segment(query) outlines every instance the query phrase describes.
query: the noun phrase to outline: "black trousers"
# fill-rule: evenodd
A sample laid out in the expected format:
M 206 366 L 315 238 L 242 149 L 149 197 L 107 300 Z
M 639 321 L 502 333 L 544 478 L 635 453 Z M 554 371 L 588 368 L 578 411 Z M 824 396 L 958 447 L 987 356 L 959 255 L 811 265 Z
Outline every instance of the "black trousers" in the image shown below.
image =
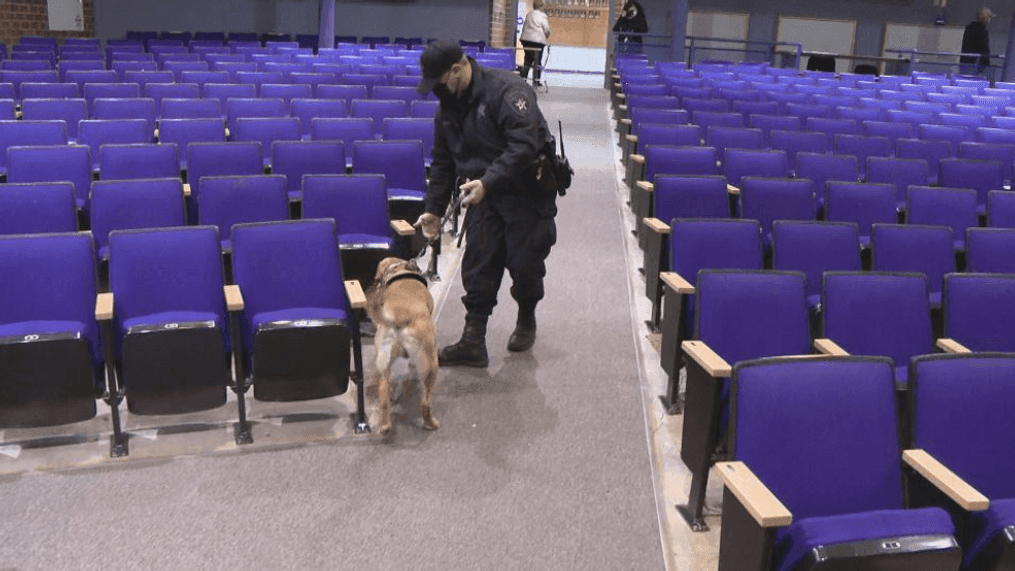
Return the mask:
M 545 260 L 556 241 L 556 228 L 554 218 L 556 208 L 552 197 L 533 198 L 521 196 L 493 196 L 488 196 L 478 205 L 470 207 L 466 229 L 466 250 L 463 257 L 462 268 L 463 284 L 467 293 L 461 298 L 469 314 L 488 318 L 497 302 L 497 298 L 505 268 L 512 277 L 511 295 L 521 306 L 534 305 L 544 297 L 543 279 L 546 273 Z
M 526 40 L 519 40 L 524 48 L 538 48 L 538 52 L 536 49 L 526 49 L 524 52 L 524 59 L 520 74 L 522 78 L 527 78 L 529 69 L 534 67 L 533 74 L 534 81 L 538 82 L 541 78 L 543 50 L 546 46 L 543 44 Z

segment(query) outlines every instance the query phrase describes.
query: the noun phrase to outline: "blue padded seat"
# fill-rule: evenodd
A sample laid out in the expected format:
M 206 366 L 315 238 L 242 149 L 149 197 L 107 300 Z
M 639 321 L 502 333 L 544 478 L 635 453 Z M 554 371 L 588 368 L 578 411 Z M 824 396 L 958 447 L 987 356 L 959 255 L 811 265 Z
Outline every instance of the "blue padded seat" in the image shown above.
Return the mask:
M 96 416 L 95 400 L 103 384 L 102 369 L 102 349 L 98 326 L 95 319 L 96 280 L 92 238 L 83 232 L 41 235 L 0 237 L 0 283 L 4 292 L 4 303 L 0 305 L 0 360 L 4 373 L 4 390 L 0 395 L 0 427 L 52 426 L 85 420 Z
M 814 311 L 820 309 L 822 276 L 825 271 L 861 271 L 861 260 L 859 246 L 859 231 L 856 223 L 842 222 L 786 221 L 778 220 L 773 223 L 773 252 L 772 267 L 776 270 L 803 272 L 807 278 L 807 294 L 808 306 Z
M 955 273 L 945 275 L 943 301 L 943 336 L 952 339 L 972 351 L 1004 351 L 1015 352 L 1015 332 L 1010 328 L 1015 319 L 1015 275 L 979 273 Z
M 42 183 L 8 184 L 0 185 L 0 234 L 9 235 L 44 233 L 73 232 L 77 230 L 77 217 L 75 209 L 74 188 L 70 182 L 47 182 Z

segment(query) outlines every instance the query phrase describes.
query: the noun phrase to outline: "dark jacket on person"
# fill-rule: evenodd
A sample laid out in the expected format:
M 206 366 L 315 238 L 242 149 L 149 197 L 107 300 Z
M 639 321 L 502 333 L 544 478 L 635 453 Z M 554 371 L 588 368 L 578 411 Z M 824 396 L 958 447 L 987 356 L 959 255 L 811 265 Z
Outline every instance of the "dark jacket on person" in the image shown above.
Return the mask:
M 469 61 L 472 68 L 472 83 L 461 98 L 441 102 L 435 116 L 435 131 L 429 187 L 425 201 L 425 211 L 440 216 L 447 210 L 457 178 L 483 181 L 488 199 L 497 201 L 500 197 L 540 192 L 536 183 L 536 161 L 549 137 L 547 124 L 539 108 L 532 88 L 516 74 L 479 65 L 470 56 Z
M 624 14 L 618 19 L 613 28 L 613 31 L 618 32 L 648 33 L 648 25 L 643 11 L 640 6 L 637 6 L 637 13 L 632 17 L 628 17 Z M 617 40 L 622 43 L 642 43 L 642 38 L 639 36 L 620 35 Z
M 990 44 L 988 31 L 985 25 L 979 21 L 974 21 L 967 25 L 964 31 L 961 50 L 962 53 L 972 53 L 983 54 L 979 57 L 973 56 L 964 56 L 960 57 L 960 62 L 966 64 L 978 64 L 980 67 L 989 65 Z

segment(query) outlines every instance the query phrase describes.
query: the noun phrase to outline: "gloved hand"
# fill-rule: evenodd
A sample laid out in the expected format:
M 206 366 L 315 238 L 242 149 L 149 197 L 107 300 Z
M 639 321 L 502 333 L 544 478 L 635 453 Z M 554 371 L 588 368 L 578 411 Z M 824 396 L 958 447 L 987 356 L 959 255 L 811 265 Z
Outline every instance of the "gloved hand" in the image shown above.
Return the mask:
M 482 181 L 480 179 L 468 181 L 459 187 L 462 196 L 462 205 L 475 205 L 479 203 L 484 199 L 486 191 Z
M 428 240 L 432 241 L 439 237 L 441 218 L 431 213 L 423 213 L 415 223 L 414 227 L 422 229 L 423 236 Z

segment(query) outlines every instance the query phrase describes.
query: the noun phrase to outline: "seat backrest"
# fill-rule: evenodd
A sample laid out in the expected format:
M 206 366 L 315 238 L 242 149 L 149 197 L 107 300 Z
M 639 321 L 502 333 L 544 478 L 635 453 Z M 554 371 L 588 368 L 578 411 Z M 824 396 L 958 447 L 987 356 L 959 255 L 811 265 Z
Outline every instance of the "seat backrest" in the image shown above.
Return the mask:
M 188 83 L 196 83 L 203 86 L 210 83 L 225 84 L 229 82 L 229 74 L 225 71 L 188 70 L 179 71 L 178 81 Z
M 73 232 L 77 230 L 77 220 L 73 185 L 68 182 L 46 182 L 41 183 L 7 184 L 0 185 L 0 234 L 9 235 L 43 233 Z
M 656 145 L 650 145 L 641 150 L 645 158 L 645 179 L 651 181 L 659 174 L 703 175 L 719 175 L 716 150 L 712 147 L 704 147 Z
M 872 269 L 876 271 L 893 272 L 915 272 L 924 274 L 928 280 L 929 291 L 932 297 L 932 304 L 940 299 L 945 274 L 956 271 L 952 229 L 945 226 L 932 226 L 913 224 L 874 224 L 872 228 Z
M 641 108 L 637 107 L 629 110 L 629 114 L 632 124 L 632 131 L 637 133 L 641 125 L 647 123 L 654 123 L 676 125 L 686 125 L 689 121 L 689 112 L 683 109 L 673 109 Z
M 718 156 L 724 156 L 726 148 L 749 149 L 765 149 L 763 133 L 760 129 L 739 127 L 726 127 L 713 125 L 708 128 L 705 144 L 716 148 Z
M 643 149 L 648 146 L 653 145 L 686 146 L 699 146 L 701 137 L 700 127 L 693 125 L 654 123 L 642 123 L 637 132 L 639 149 Z
M 655 217 L 667 223 L 675 218 L 730 218 L 730 210 L 725 179 L 720 176 L 698 176 L 660 175 L 655 177 L 653 194 L 654 206 L 653 212 Z
M 23 83 L 21 86 L 22 99 L 33 99 L 54 98 L 60 99 L 73 98 L 80 98 L 80 91 L 77 85 L 72 83 Z
M 1015 351 L 1015 335 L 1010 326 L 1015 316 L 1015 277 L 1009 273 L 953 273 L 945 276 L 943 294 L 943 325 L 944 337 L 951 338 L 973 351 Z
M 153 83 L 145 85 L 144 90 L 145 96 L 153 99 L 155 103 L 155 109 L 157 117 L 162 118 L 162 101 L 167 98 L 178 99 L 197 99 L 200 95 L 200 90 L 198 85 L 194 83 Z
M 231 230 L 235 224 L 255 222 L 288 220 L 289 214 L 286 177 L 274 174 L 270 175 L 229 176 L 210 176 L 202 178 L 202 187 L 198 202 L 198 224 L 218 226 L 221 239 L 225 241 L 231 239 Z
M 335 220 L 338 236 L 359 235 L 379 236 L 386 239 L 390 234 L 390 220 L 387 198 L 387 185 L 385 177 L 380 174 L 356 174 L 352 175 L 307 175 L 303 182 L 303 218 L 331 218 Z
M 899 138 L 896 143 L 896 156 L 900 158 L 921 158 L 927 161 L 929 174 L 932 185 L 938 182 L 939 165 L 942 160 L 952 157 L 951 144 L 946 141 Z
M 225 346 L 229 348 L 223 289 L 223 269 L 217 228 L 210 226 L 192 226 L 154 229 L 118 230 L 110 234 L 109 276 L 110 288 L 114 295 L 114 318 L 119 328 L 132 319 L 165 312 L 188 311 L 214 314 L 226 342 Z
M 159 124 L 159 134 L 160 144 L 172 143 L 178 146 L 181 170 L 187 170 L 187 146 L 193 142 L 225 142 L 225 135 L 222 122 L 219 117 L 203 119 L 162 119 Z
M 410 116 L 415 117 L 420 117 L 433 118 L 439 105 L 439 101 L 424 100 L 419 101 L 414 101 L 410 102 Z
M 0 324 L 6 324 L 35 321 L 69 321 L 83 324 L 86 338 L 91 341 L 93 359 L 97 361 L 101 353 L 97 324 L 95 319 L 96 287 L 96 269 L 91 236 L 86 233 L 62 233 L 58 234 L 8 236 L 0 237 L 0 285 L 4 292 L 4 303 L 0 305 Z
M 271 151 L 272 159 L 272 172 L 276 174 L 282 174 L 287 177 L 289 190 L 294 192 L 300 190 L 303 176 L 309 174 L 345 174 L 346 170 L 344 144 L 340 141 L 274 141 Z
M 967 140 L 972 140 L 972 130 L 968 127 L 956 125 L 926 124 L 920 124 L 917 129 L 919 138 L 923 140 L 930 140 L 945 141 L 949 142 L 951 155 L 953 157 L 957 155 L 958 144 L 962 141 Z
M 914 134 L 914 128 L 911 123 L 905 122 L 894 122 L 884 121 L 866 120 L 861 122 L 862 130 L 865 135 L 870 136 L 877 136 L 889 138 L 894 153 L 896 143 L 899 138 L 913 138 Z
M 956 249 L 962 249 L 965 242 L 966 229 L 978 226 L 975 192 L 970 189 L 918 186 L 912 186 L 908 189 L 906 210 L 908 224 L 942 225 L 952 228 Z
M 768 356 L 806 354 L 810 352 L 811 341 L 804 275 L 798 272 L 753 271 L 714 269 L 701 269 L 697 274 L 695 338 L 704 342 L 728 363 Z
M 408 117 L 408 102 L 397 100 L 359 99 L 351 100 L 350 117 L 367 117 L 373 119 L 374 125 L 375 136 L 379 136 L 382 123 L 384 118 L 389 117 Z
M 164 98 L 161 102 L 161 118 L 166 119 L 217 119 L 222 120 L 223 115 L 222 106 L 219 100 L 214 98 Z
M 757 177 L 743 177 L 741 184 L 741 205 L 740 214 L 742 218 L 757 220 L 761 223 L 763 242 L 766 246 L 771 243 L 772 223 L 776 220 L 816 220 L 817 204 L 812 181 L 805 179 L 771 178 Z
M 1006 129 L 993 127 L 982 127 L 975 129 L 975 140 L 979 142 L 989 143 L 1006 144 L 1012 145 L 1015 144 L 1015 132 L 1010 129 Z
M 292 117 L 239 117 L 235 119 L 234 129 L 231 134 L 234 141 L 257 141 L 261 143 L 263 149 L 270 149 L 274 141 L 286 140 L 291 141 L 300 141 L 300 119 Z M 267 153 L 263 158 L 266 166 L 270 166 L 271 154 Z
M 858 223 L 862 245 L 866 246 L 870 233 L 871 225 L 875 223 L 894 223 L 897 219 L 894 185 L 882 183 L 868 183 L 829 181 L 826 185 L 826 219 L 833 221 L 845 221 Z
M 312 98 L 312 89 L 310 85 L 302 84 L 262 84 L 259 88 L 259 96 L 262 98 L 279 98 L 283 100 L 285 104 L 286 111 L 291 113 L 291 101 L 296 98 Z
M 960 159 L 941 159 L 938 183 L 942 187 L 969 188 L 976 190 L 978 198 L 978 204 L 985 207 L 988 191 L 993 190 L 999 190 L 1003 188 L 1003 166 L 1000 161 Z
M 996 190 L 988 192 L 987 205 L 987 223 L 989 227 L 1004 228 L 1015 228 L 1015 194 L 1005 191 Z
M 727 149 L 723 163 L 724 173 L 729 184 L 740 187 L 742 178 L 747 176 L 760 177 L 785 178 L 789 176 L 787 152 L 778 150 Z
M 670 240 L 671 258 L 670 268 L 693 284 L 700 269 L 707 268 L 751 269 L 762 269 L 762 252 L 760 224 L 754 220 L 714 219 L 672 219 Z
M 99 149 L 100 159 L 100 175 L 103 180 L 117 180 L 163 178 L 179 178 L 180 174 L 179 163 L 179 149 L 174 143 L 162 143 L 160 144 L 131 144 L 125 145 L 107 144 L 101 145 Z
M 259 89 L 261 85 L 268 84 L 280 84 L 284 83 L 284 79 L 282 73 L 277 71 L 236 71 L 233 77 L 235 83 L 248 84 L 255 84 Z
M 231 98 L 226 99 L 227 122 L 231 131 L 236 130 L 236 122 L 238 118 L 263 117 L 286 117 L 288 113 L 284 100 L 280 98 Z
M 103 258 L 107 257 L 110 231 L 127 229 L 174 227 L 186 225 L 186 218 L 182 185 L 179 179 L 165 178 L 161 179 L 142 179 L 115 181 L 108 180 L 96 181 L 93 185 L 91 219 L 91 226 L 98 253 Z
M 692 111 L 690 120 L 692 124 L 696 124 L 701 128 L 703 132 L 707 132 L 709 126 L 744 127 L 745 123 L 743 115 L 739 113 L 725 112 L 701 111 Z
M 745 463 L 798 519 L 903 507 L 903 483 L 892 368 L 887 359 L 874 357 L 814 358 L 758 360 L 734 364 L 731 399 L 730 450 L 732 457 Z
M 802 123 L 798 117 L 777 115 L 764 115 L 752 114 L 749 120 L 749 127 L 762 129 L 766 143 L 771 149 L 771 132 L 774 130 L 787 131 L 801 131 Z
M 188 175 L 187 179 L 191 189 L 192 201 L 196 202 L 199 198 L 201 186 L 201 178 L 207 176 L 256 175 L 263 174 L 262 149 L 259 142 L 250 141 L 248 142 L 216 143 L 190 143 L 187 148 Z
M 926 451 L 991 500 L 1015 497 L 1015 488 L 1009 475 L 1015 470 L 1015 456 L 1010 435 L 1015 426 L 1015 418 L 1011 413 L 1015 400 L 1015 358 L 1008 354 L 929 355 L 915 359 L 912 365 L 913 417 L 913 445 Z
M 87 145 L 91 148 L 92 170 L 99 170 L 101 157 L 100 146 L 108 144 L 144 144 L 151 143 L 154 134 L 144 119 L 110 119 L 108 120 L 84 120 L 79 123 L 79 143 Z
M 929 184 L 929 174 L 927 162 L 922 159 L 907 159 L 878 156 L 867 156 L 866 182 L 894 184 L 896 190 L 895 194 L 897 205 L 901 207 L 905 203 L 907 190 L 910 185 L 925 186 Z
M 967 271 L 978 272 L 1015 273 L 1015 229 L 1003 228 L 979 228 L 972 226 L 967 229 Z
M 19 183 L 70 181 L 73 186 L 75 199 L 79 208 L 86 210 L 92 183 L 90 148 L 84 145 L 52 145 L 50 146 L 23 146 L 13 147 L 7 150 L 8 168 L 8 182 Z
M 870 272 L 826 272 L 823 279 L 822 302 L 823 307 L 822 336 L 831 339 L 851 355 L 878 355 L 892 357 L 895 367 L 906 367 L 913 356 L 933 352 L 927 279 L 923 274 Z
M 822 154 L 827 153 L 827 137 L 821 133 L 805 131 L 785 131 L 777 129 L 769 133 L 770 149 L 784 151 L 787 155 L 787 159 L 790 165 L 796 165 L 798 153 L 803 152 Z
M 317 91 L 317 99 L 342 99 L 346 101 L 346 110 L 350 109 L 352 100 L 357 99 L 367 99 L 369 95 L 368 87 L 364 84 L 357 84 L 348 83 L 344 84 L 323 84 L 318 86 Z M 428 116 L 433 117 L 433 113 Z M 430 106 L 431 104 L 425 105 Z
M 233 275 L 244 297 L 244 315 L 248 331 L 256 330 L 255 321 L 259 315 L 269 312 L 294 308 L 324 308 L 348 311 L 344 293 L 335 222 L 327 219 L 239 224 L 232 231 L 232 250 Z
M 382 126 L 382 140 L 420 140 L 423 144 L 424 157 L 428 165 L 432 153 L 434 134 L 433 120 L 421 118 L 402 117 L 384 118 Z
M 425 192 L 426 188 L 423 147 L 422 142 L 417 140 L 395 140 L 377 141 L 361 140 L 353 142 L 353 169 L 356 174 L 367 173 L 382 174 L 386 176 L 388 189 L 399 189 Z
M 1004 144 L 978 143 L 977 142 L 963 141 L 959 146 L 958 157 L 962 159 L 987 160 L 1000 161 L 1002 164 L 1002 179 L 1009 182 L 1013 176 L 1013 168 L 1015 168 L 1015 146 Z
M 772 269 L 803 272 L 807 279 L 807 293 L 812 305 L 816 305 L 820 297 L 823 272 L 828 271 L 860 271 L 861 267 L 858 226 L 854 223 L 845 222 L 776 220 L 773 224 L 772 237 L 773 256 L 772 261 Z
M 93 101 L 91 118 L 96 119 L 143 119 L 146 123 L 150 130 L 154 131 L 155 115 L 155 104 L 154 99 L 148 98 L 97 98 Z
M 871 157 L 890 157 L 893 153 L 892 145 L 888 137 L 836 134 L 833 138 L 834 154 L 857 156 L 860 169 L 860 175 L 863 179 L 866 175 L 866 158 Z
M 68 137 L 73 139 L 77 137 L 78 131 L 78 125 L 80 121 L 88 118 L 86 100 L 78 98 L 73 99 L 23 99 L 22 104 L 22 115 L 25 120 L 61 120 L 66 121 Z

